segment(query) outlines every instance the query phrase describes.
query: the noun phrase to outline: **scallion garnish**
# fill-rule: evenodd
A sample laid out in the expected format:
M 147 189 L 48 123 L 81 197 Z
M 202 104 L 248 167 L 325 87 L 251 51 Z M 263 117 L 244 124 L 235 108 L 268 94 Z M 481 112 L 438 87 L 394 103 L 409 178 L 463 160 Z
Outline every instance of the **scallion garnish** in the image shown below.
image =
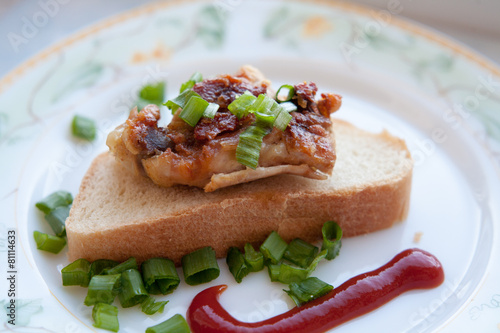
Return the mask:
M 167 301 L 160 301 L 156 302 L 154 298 L 150 296 L 148 296 L 141 304 L 141 308 L 142 312 L 148 315 L 152 315 L 158 312 L 161 313 L 163 312 L 165 305 L 169 302 Z
M 249 107 L 258 99 L 253 94 L 248 91 L 245 92 L 245 93 L 241 95 L 228 105 L 228 109 L 229 111 L 240 119 L 244 116 L 248 114 L 248 111 Z
M 281 86 L 278 90 L 276 94 L 276 100 L 281 103 L 282 102 L 286 102 L 291 101 L 295 94 L 295 90 L 293 86 L 285 84 Z
M 283 257 L 294 264 L 298 266 L 303 268 L 307 268 L 311 264 L 315 257 L 318 252 L 318 248 L 311 244 L 301 239 L 298 238 L 291 241 L 288 245 Z
M 263 137 L 268 133 L 268 129 L 255 126 L 249 126 L 244 132 L 240 134 L 239 138 L 239 142 L 236 151 L 236 158 L 238 162 L 251 168 L 255 170 L 258 164 Z
M 118 265 L 119 263 L 113 260 L 103 259 L 99 259 L 94 261 L 93 261 L 90 266 L 90 278 L 91 278 L 95 275 L 100 275 L 104 270 L 112 268 Z
M 322 259 L 326 258 L 327 254 L 327 250 L 322 250 L 314 259 L 311 263 L 307 268 L 308 274 L 309 275 L 314 271 L 319 263 Z
M 111 275 L 96 275 L 91 278 L 88 289 L 84 304 L 88 306 L 97 304 L 98 303 L 102 303 L 111 304 L 114 300 L 120 288 L 120 282 L 121 274 L 115 274 Z
M 305 279 L 309 276 L 309 271 L 306 269 L 290 265 L 286 263 L 281 263 L 280 266 L 280 270 L 279 274 L 278 281 L 282 283 L 289 284 L 293 282 L 299 282 Z
M 161 105 L 164 100 L 165 82 L 159 82 L 155 84 L 150 84 L 145 86 L 140 90 L 139 94 L 139 98 L 137 102 L 137 106 L 139 111 L 143 109 L 146 105 L 151 104 Z
M 216 258 L 215 251 L 210 247 L 205 247 L 184 256 L 181 261 L 186 283 L 190 285 L 197 285 L 211 281 L 219 276 L 220 270 Z
M 336 222 L 332 221 L 327 221 L 322 228 L 322 235 L 323 237 L 322 250 L 327 250 L 326 260 L 331 260 L 335 258 L 339 253 L 342 244 L 341 242 L 342 234 L 342 230 Z
M 239 249 L 235 247 L 231 247 L 227 253 L 226 262 L 228 266 L 230 271 L 234 277 L 237 283 L 241 283 L 242 279 L 250 272 L 247 266 L 243 255 Z
M 198 72 L 195 72 L 190 78 L 190 79 L 182 84 L 179 92 L 181 93 L 185 91 L 193 88 L 195 84 L 202 81 L 203 79 L 202 74 Z
M 137 269 L 129 269 L 121 273 L 121 286 L 119 294 L 120 305 L 124 308 L 130 307 L 140 303 L 145 300 L 149 296 L 144 286 L 141 275 Z
M 61 270 L 62 282 L 63 286 L 80 285 L 78 286 L 86 287 L 89 285 L 90 277 L 90 269 L 91 265 L 90 262 L 85 259 L 78 259 L 66 266 Z
M 284 102 L 279 104 L 283 109 L 289 113 L 295 111 L 297 111 L 297 107 L 294 103 L 290 102 Z
M 268 267 L 268 271 L 270 279 L 272 282 L 276 282 L 279 281 L 280 271 L 280 264 L 269 264 Z
M 118 311 L 117 307 L 109 304 L 101 303 L 97 303 L 93 308 L 92 313 L 92 317 L 94 321 L 93 326 L 99 328 L 115 332 L 118 332 L 119 328 L 118 315 Z
M 174 291 L 178 286 L 180 282 L 180 279 L 174 264 L 171 260 L 163 258 L 152 258 L 142 263 L 141 268 L 144 284 L 147 291 L 151 294 L 168 294 Z
M 247 266 L 250 272 L 255 272 L 259 271 L 263 268 L 264 264 L 264 258 L 263 254 L 259 251 L 256 251 L 250 243 L 246 243 L 244 247 L 244 259 Z
M 275 101 L 271 98 L 265 94 L 260 94 L 257 98 L 255 102 L 248 108 L 247 113 L 254 113 L 258 121 L 259 121 L 272 128 L 276 115 L 271 112 L 271 110 Z
M 219 108 L 220 107 L 219 104 L 213 103 L 209 103 L 209 104 L 203 113 L 203 117 L 205 117 L 213 119 Z
M 45 251 L 56 254 L 62 250 L 66 244 L 66 240 L 64 238 L 47 234 L 46 233 L 42 233 L 38 231 L 34 231 L 34 237 L 37 247 L 37 249 Z
M 272 112 L 277 113 L 274 123 L 274 127 L 275 127 L 283 131 L 286 129 L 292 118 L 292 116 L 287 109 L 286 109 L 280 104 L 275 103 L 272 108 Z
M 165 321 L 157 325 L 150 327 L 146 328 L 146 333 L 189 333 L 191 332 L 187 323 L 185 319 L 179 314 L 177 314 Z
M 260 251 L 263 255 L 266 261 L 267 262 L 273 264 L 277 264 L 281 259 L 287 248 L 287 244 L 279 235 L 276 231 L 272 231 L 271 233 L 260 247 Z
M 102 274 L 106 275 L 119 274 L 129 269 L 138 269 L 137 263 L 135 258 L 133 257 L 132 257 L 127 260 L 113 267 L 109 268 L 103 269 Z
M 298 283 L 291 283 L 289 286 L 290 290 L 284 290 L 293 300 L 298 307 L 308 302 L 325 295 L 333 290 L 333 286 L 326 283 L 315 277 L 310 277 Z
M 96 127 L 95 122 L 91 119 L 79 115 L 75 115 L 72 121 L 72 134 L 76 137 L 86 140 L 91 141 L 95 139 L 96 133 Z
M 57 207 L 49 213 L 44 216 L 46 220 L 56 235 L 57 236 L 62 237 L 66 235 L 65 222 L 69 215 L 70 210 L 71 206 L 61 206 Z
M 209 103 L 200 97 L 192 96 L 187 102 L 184 106 L 179 116 L 179 118 L 183 119 L 186 123 L 193 127 L 196 125 L 203 115 L 206 109 L 209 105 Z
M 57 191 L 44 198 L 40 201 L 35 204 L 37 208 L 41 210 L 43 213 L 48 214 L 54 210 L 58 207 L 62 207 L 70 205 L 73 201 L 73 197 L 72 197 L 71 193 L 64 191 Z
M 194 96 L 202 98 L 197 94 L 197 93 L 192 90 L 186 90 L 172 100 L 168 100 L 164 105 L 168 108 L 174 113 L 176 112 L 178 108 L 184 108 L 186 103 L 188 102 L 190 98 Z

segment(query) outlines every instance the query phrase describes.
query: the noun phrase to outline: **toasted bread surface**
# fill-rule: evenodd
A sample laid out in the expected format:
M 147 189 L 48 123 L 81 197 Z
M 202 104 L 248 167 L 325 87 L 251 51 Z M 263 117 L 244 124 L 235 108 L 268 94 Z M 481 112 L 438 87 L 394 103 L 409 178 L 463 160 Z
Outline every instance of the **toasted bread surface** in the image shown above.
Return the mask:
M 168 257 L 178 264 L 183 255 L 205 246 L 213 246 L 218 257 L 223 257 L 231 246 L 241 247 L 246 243 L 260 244 L 272 230 L 276 230 L 287 242 L 297 237 L 316 242 L 321 236 L 321 227 L 326 220 L 335 220 L 340 224 L 346 237 L 367 233 L 386 228 L 405 219 L 408 213 L 412 171 L 412 160 L 404 141 L 384 132 L 375 134 L 359 129 L 344 121 L 334 120 L 334 131 L 337 143 L 337 163 L 329 180 L 317 180 L 289 175 L 280 175 L 230 187 L 207 193 L 199 188 L 183 186 L 164 188 L 157 186 L 145 177 L 134 175 L 124 168 L 108 153 L 101 154 L 93 162 L 83 180 L 66 223 L 70 261 L 82 258 L 92 261 L 105 258 L 121 261 L 133 256 L 140 262 L 152 257 Z

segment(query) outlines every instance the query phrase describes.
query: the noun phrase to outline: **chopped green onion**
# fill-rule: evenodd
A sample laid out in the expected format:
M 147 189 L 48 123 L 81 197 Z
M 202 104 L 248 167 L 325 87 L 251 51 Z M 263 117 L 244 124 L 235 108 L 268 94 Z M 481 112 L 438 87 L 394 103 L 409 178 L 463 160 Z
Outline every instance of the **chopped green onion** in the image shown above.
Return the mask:
M 327 250 L 326 260 L 331 260 L 335 258 L 339 253 L 342 244 L 341 242 L 342 234 L 342 230 L 338 224 L 333 221 L 327 221 L 322 228 L 322 235 L 323 237 L 322 250 Z
M 165 321 L 157 325 L 150 327 L 146 328 L 146 333 L 189 333 L 191 332 L 187 323 L 185 319 L 179 314 L 177 314 Z
M 245 262 L 250 272 L 255 272 L 259 271 L 263 268 L 264 264 L 264 258 L 263 254 L 259 251 L 256 251 L 250 243 L 246 243 L 244 247 L 244 252 L 245 250 L 244 256 Z
M 92 317 L 94 321 L 93 326 L 99 328 L 115 332 L 118 332 L 119 328 L 118 315 L 118 311 L 117 307 L 109 304 L 101 303 L 97 303 L 93 308 L 92 313 Z
M 95 275 L 99 275 L 104 272 L 105 269 L 109 269 L 114 267 L 118 265 L 119 263 L 113 260 L 103 259 L 98 259 L 91 263 L 90 268 L 90 278 L 91 278 Z
M 169 302 L 167 301 L 161 301 L 155 302 L 155 299 L 150 296 L 148 296 L 141 304 L 141 308 L 142 312 L 148 315 L 152 315 L 158 312 L 163 313 L 165 305 Z
M 245 93 L 241 95 L 228 105 L 228 109 L 229 111 L 240 119 L 244 116 L 248 114 L 248 111 L 249 107 L 258 99 L 253 94 L 248 91 L 245 92 Z
M 209 103 L 203 114 L 203 117 L 205 117 L 213 119 L 219 108 L 219 105 L 215 103 Z
M 116 274 L 112 275 L 96 275 L 91 278 L 88 288 L 87 295 L 85 299 L 84 304 L 88 306 L 97 304 L 98 303 L 102 303 L 111 304 L 114 300 L 120 288 L 121 276 L 120 274 Z
M 277 113 L 273 126 L 281 130 L 282 131 L 284 131 L 287 127 L 293 116 L 289 113 L 290 112 L 280 105 L 276 103 L 272 107 L 271 111 L 275 113 Z
M 172 100 L 168 100 L 164 105 L 168 108 L 174 113 L 176 112 L 178 108 L 184 108 L 186 103 L 188 102 L 190 98 L 194 96 L 199 97 L 201 98 L 199 94 L 198 94 L 192 90 L 186 90 Z
M 260 250 L 264 257 L 267 263 L 276 264 L 280 261 L 284 254 L 287 248 L 287 244 L 279 235 L 276 231 L 272 231 L 271 233 L 260 247 Z
M 297 111 L 297 107 L 294 103 L 290 102 L 285 102 L 280 104 L 279 104 L 283 109 L 289 113 L 295 111 Z
M 311 264 L 315 257 L 318 252 L 318 248 L 311 244 L 301 239 L 298 238 L 291 241 L 288 246 L 285 252 L 283 257 L 298 266 L 303 268 L 307 268 Z
M 256 126 L 249 126 L 244 132 L 240 134 L 239 138 L 239 142 L 236 151 L 236 158 L 238 162 L 251 168 L 255 170 L 258 165 L 259 157 L 262 144 L 263 137 L 268 133 L 267 129 Z
M 57 191 L 44 198 L 40 201 L 36 203 L 36 207 L 42 211 L 43 213 L 48 214 L 54 210 L 58 207 L 66 206 L 70 205 L 73 201 L 73 197 L 72 197 L 71 193 L 64 191 Z
M 62 282 L 63 286 L 80 285 L 78 286 L 86 287 L 89 285 L 90 277 L 90 270 L 91 264 L 85 259 L 78 259 L 66 266 L 61 270 Z
M 142 263 L 141 267 L 143 279 L 146 289 L 151 294 L 168 294 L 173 292 L 178 286 L 180 282 L 180 279 L 174 264 L 171 260 L 163 258 L 152 258 Z
M 209 102 L 206 101 L 200 97 L 192 96 L 185 105 L 178 117 L 182 119 L 192 127 L 196 126 L 196 125 L 203 115 L 205 110 L 209 106 Z
M 276 100 L 281 103 L 282 102 L 286 102 L 291 101 L 295 94 L 295 90 L 293 86 L 285 84 L 286 85 L 282 85 L 278 90 L 276 94 Z M 284 92 L 281 91 L 284 90 Z
M 315 277 L 310 277 L 298 283 L 291 283 L 289 286 L 290 290 L 284 290 L 293 300 L 298 307 L 308 302 L 325 295 L 333 290 L 333 286 L 326 283 Z
M 306 269 L 290 265 L 285 263 L 281 263 L 280 265 L 280 269 L 278 281 L 282 283 L 289 284 L 293 282 L 299 282 L 305 279 L 309 276 L 309 271 Z
M 149 296 L 144 286 L 140 272 L 136 269 L 129 269 L 121 273 L 121 288 L 119 294 L 120 305 L 124 308 L 130 307 L 140 303 L 145 300 Z
M 184 256 L 181 261 L 184 274 L 185 282 L 190 285 L 197 285 L 211 281 L 219 276 L 220 272 L 216 257 L 215 252 L 211 247 L 205 247 Z
M 95 139 L 96 133 L 96 127 L 95 122 L 91 119 L 79 115 L 75 115 L 72 121 L 72 134 L 76 137 L 86 140 L 91 141 Z
M 34 238 L 37 245 L 37 249 L 49 252 L 56 254 L 62 250 L 66 244 L 66 240 L 64 238 L 51 235 L 37 231 L 34 231 Z
M 57 236 L 62 237 L 66 235 L 65 222 L 69 215 L 70 210 L 71 206 L 61 206 L 57 207 L 45 216 L 46 220 L 56 235 Z
M 113 267 L 109 268 L 103 269 L 102 274 L 106 275 L 119 274 L 129 269 L 135 269 L 137 270 L 138 268 L 135 257 L 130 257 L 129 259 Z
M 315 270 L 319 262 L 327 256 L 327 250 L 322 250 L 314 259 L 311 263 L 307 268 L 308 274 L 309 275 Z
M 271 128 L 275 119 L 275 115 L 271 111 L 272 108 L 275 101 L 271 98 L 265 94 L 260 94 L 255 102 L 248 108 L 247 113 L 254 113 L 258 121 L 265 124 Z
M 155 84 L 150 84 L 145 86 L 140 90 L 139 94 L 139 98 L 137 104 L 138 110 L 142 110 L 146 105 L 151 104 L 161 105 L 164 100 L 165 82 L 159 82 Z
M 249 269 L 247 266 L 243 255 L 239 249 L 235 247 L 231 247 L 228 252 L 226 259 L 226 261 L 230 271 L 235 278 L 236 282 L 241 283 L 242 279 L 249 273 Z
M 268 271 L 270 279 L 272 282 L 276 282 L 279 281 L 280 271 L 280 267 L 281 265 L 276 264 L 271 264 L 269 265 L 268 266 Z
M 202 74 L 198 72 L 195 72 L 190 78 L 190 79 L 182 84 L 180 89 L 180 93 L 184 92 L 185 90 L 192 89 L 196 83 L 201 82 L 203 79 Z

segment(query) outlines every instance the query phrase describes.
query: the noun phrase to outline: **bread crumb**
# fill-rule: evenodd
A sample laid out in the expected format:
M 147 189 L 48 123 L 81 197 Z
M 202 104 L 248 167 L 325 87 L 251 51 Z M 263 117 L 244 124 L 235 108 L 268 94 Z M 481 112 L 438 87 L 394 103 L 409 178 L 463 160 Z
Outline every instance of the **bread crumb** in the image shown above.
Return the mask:
M 423 234 L 422 232 L 416 232 L 414 235 L 413 239 L 413 243 L 418 244 L 420 241 Z

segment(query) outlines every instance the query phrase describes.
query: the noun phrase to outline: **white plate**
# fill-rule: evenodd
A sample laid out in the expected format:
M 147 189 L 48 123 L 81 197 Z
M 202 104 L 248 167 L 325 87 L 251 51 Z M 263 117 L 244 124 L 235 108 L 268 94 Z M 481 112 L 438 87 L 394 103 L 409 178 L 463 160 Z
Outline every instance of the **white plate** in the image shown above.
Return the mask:
M 93 157 L 106 149 L 104 142 L 107 133 L 124 120 L 140 86 L 148 81 L 167 80 L 169 98 L 175 94 L 180 84 L 196 70 L 206 75 L 234 72 L 240 65 L 248 63 L 259 67 L 275 84 L 314 81 L 322 90 L 343 94 L 343 106 L 338 116 L 366 129 L 378 131 L 384 128 L 406 140 L 416 162 L 414 173 L 410 214 L 406 221 L 390 229 L 345 240 L 339 257 L 334 262 L 321 262 L 314 275 L 336 286 L 354 275 L 379 267 L 404 248 L 419 247 L 436 255 L 444 266 L 446 279 L 442 286 L 432 290 L 408 292 L 375 311 L 338 327 L 335 332 L 367 331 L 401 332 L 440 331 L 446 332 L 495 331 L 500 330 L 499 244 L 500 202 L 498 165 L 500 154 L 500 69 L 471 51 L 440 35 L 397 18 L 398 6 L 379 11 L 325 1 L 306 2 L 256 1 L 222 1 L 215 2 L 174 1 L 143 7 L 109 19 L 51 47 L 13 71 L 0 81 L 0 206 L 2 214 L 0 240 L 6 247 L 8 230 L 15 229 L 17 238 L 15 272 L 18 305 L 15 332 L 75 332 L 100 331 L 92 326 L 91 309 L 83 305 L 86 289 L 61 286 L 60 271 L 68 262 L 64 253 L 53 255 L 36 250 L 32 234 L 34 230 L 50 231 L 33 203 L 60 188 L 77 194 L 80 181 Z M 173 295 L 161 297 L 170 301 L 163 314 L 146 316 L 137 308 L 119 310 L 120 332 L 136 332 L 186 310 L 195 294 L 211 285 L 228 284 L 229 288 L 221 297 L 222 304 L 239 320 L 256 321 L 281 313 L 293 306 L 282 290 L 284 285 L 269 282 L 266 271 L 249 275 L 241 285 L 235 283 L 221 259 L 221 276 L 211 283 L 196 287 L 181 285 Z M 93 143 L 83 143 L 70 137 L 69 123 L 74 114 L 84 114 L 98 121 L 98 139 Z M 9 284 L 2 278 L 2 303 L 7 305 Z M 7 248 L 3 247 L 4 263 L 8 255 Z

